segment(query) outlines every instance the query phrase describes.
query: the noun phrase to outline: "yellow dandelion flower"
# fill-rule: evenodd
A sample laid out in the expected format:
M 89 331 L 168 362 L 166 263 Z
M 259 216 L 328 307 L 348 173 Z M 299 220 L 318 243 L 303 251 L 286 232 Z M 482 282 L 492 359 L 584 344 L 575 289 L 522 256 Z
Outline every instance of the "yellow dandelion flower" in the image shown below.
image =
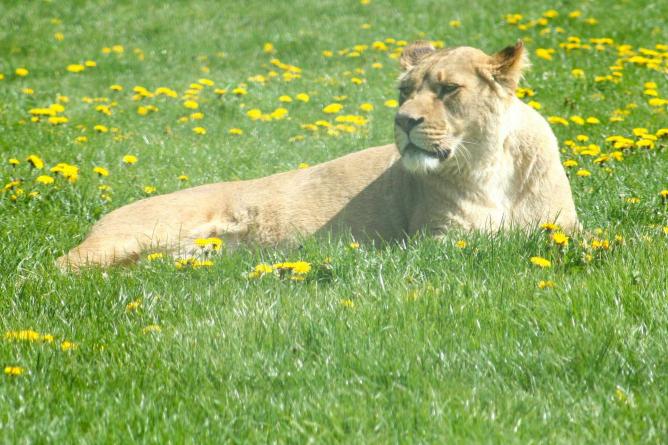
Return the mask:
M 19 376 L 25 373 L 25 368 L 17 366 L 6 366 L 4 369 L 4 374 L 10 376 Z
M 188 179 L 190 178 L 186 175 L 183 174 L 178 177 L 178 179 L 183 182 L 190 180 Z
M 587 124 L 600 124 L 600 120 L 598 118 L 590 116 L 590 117 L 587 118 L 586 121 Z
M 156 192 L 157 191 L 156 187 L 148 185 L 143 187 L 143 190 L 145 194 L 152 194 Z
M 129 155 L 124 155 L 122 159 L 122 162 L 127 165 L 132 165 L 137 163 L 138 162 L 138 158 L 134 155 L 127 154 Z
M 77 349 L 78 348 L 78 344 L 68 341 L 65 341 L 61 342 L 61 349 L 63 352 Z
M 305 103 L 309 102 L 310 98 L 310 97 L 308 94 L 304 93 L 300 93 L 295 96 L 296 101 L 297 100 Z
M 557 116 L 551 116 L 547 119 L 549 123 L 553 124 L 557 124 L 561 125 L 568 126 L 569 124 L 567 120 L 561 117 Z
M 449 26 L 453 28 L 460 28 L 461 26 L 461 21 L 459 20 L 453 20 L 449 21 Z
M 563 161 L 563 163 L 562 163 L 564 167 L 569 168 L 574 167 L 578 165 L 578 163 L 577 161 L 572 159 L 570 159 Z
M 192 100 L 187 100 L 183 102 L 183 106 L 186 108 L 191 109 L 197 109 L 199 108 L 199 104 L 196 101 Z
M 538 288 L 541 289 L 555 288 L 556 284 L 554 281 L 546 280 L 540 280 L 538 284 Z
M 263 52 L 266 54 L 271 54 L 275 53 L 275 49 L 274 45 L 270 42 L 266 42 L 263 46 Z
M 355 306 L 354 302 L 350 299 L 341 299 L 340 302 L 341 306 L 348 309 L 353 309 Z
M 212 80 L 205 78 L 200 78 L 199 80 L 198 78 L 198 83 L 205 86 L 214 86 L 215 84 L 216 83 Z
M 554 232 L 550 235 L 552 240 L 556 245 L 564 247 L 568 245 L 569 241 L 569 237 L 562 232 Z
M 194 127 L 192 130 L 195 134 L 200 135 L 205 135 L 207 132 L 205 128 L 203 127 L 197 126 L 199 127 Z
M 579 169 L 576 173 L 577 176 L 582 177 L 587 177 L 591 176 L 591 172 L 589 170 L 583 169 Z
M 304 162 L 300 162 L 302 163 L 299 163 L 297 168 L 300 169 L 304 169 L 309 168 L 309 164 Z
M 343 105 L 338 103 L 333 103 L 326 106 L 322 109 L 323 112 L 327 114 L 334 114 L 339 112 L 343 109 Z
M 293 100 L 290 96 L 286 95 L 282 95 L 277 99 L 281 102 L 286 103 L 291 103 Z
M 551 262 L 547 259 L 539 256 L 535 256 L 530 258 L 530 262 L 535 265 L 541 268 L 547 268 L 551 267 Z
M 526 104 L 530 106 L 530 107 L 536 109 L 536 110 L 540 110 L 542 108 L 542 104 L 536 101 L 531 100 Z
M 232 93 L 239 96 L 242 96 L 247 94 L 247 90 L 246 89 L 241 87 L 237 87 L 232 90 Z
M 140 299 L 139 299 L 129 302 L 126 306 L 126 310 L 127 312 L 131 312 L 136 311 L 141 307 L 142 303 Z
M 20 164 L 20 161 L 18 159 L 14 158 L 10 158 L 8 161 L 9 164 L 13 166 L 16 166 Z
M 65 37 L 63 33 L 59 32 L 55 32 L 57 33 L 54 33 L 54 39 L 57 41 L 63 41 Z
M 535 52 L 536 56 L 542 59 L 547 60 L 552 60 L 555 50 L 551 48 L 537 48 Z
M 109 132 L 109 128 L 108 127 L 104 125 L 99 124 L 94 126 L 94 131 L 101 133 L 105 133 Z
M 40 175 L 34 180 L 39 183 L 46 185 L 53 184 L 55 180 L 54 179 L 53 177 L 46 175 Z
M 29 70 L 25 68 L 18 68 L 15 70 L 15 74 L 20 77 L 24 77 L 28 75 L 29 74 Z
M 147 260 L 150 261 L 156 261 L 163 258 L 164 256 L 164 254 L 160 252 L 155 252 L 157 253 L 152 253 L 147 255 Z
M 460 248 L 458 249 L 463 249 L 467 247 L 468 245 L 468 243 L 464 240 L 459 240 L 455 243 L 455 247 Z
M 150 324 L 152 325 L 148 325 L 142 329 L 142 331 L 144 334 L 155 333 L 159 333 L 161 332 L 161 328 L 159 325 L 155 324 Z
M 371 103 L 362 103 L 359 107 L 360 110 L 365 112 L 369 112 L 373 111 L 374 107 Z
M 25 160 L 31 165 L 32 168 L 38 169 L 38 170 L 43 168 L 44 167 L 44 163 L 42 159 L 38 156 L 33 154 L 34 155 L 27 156 L 29 157 Z
M 394 108 L 398 107 L 398 101 L 394 99 L 389 99 L 384 102 L 384 106 L 388 107 L 389 108 Z
M 77 73 L 81 72 L 85 70 L 85 66 L 80 64 L 71 64 L 66 67 L 66 70 L 73 73 Z
M 34 94 L 34 90 L 31 88 L 24 88 L 21 90 L 23 94 L 30 95 Z
M 585 76 L 585 71 L 579 68 L 575 68 L 571 70 L 571 76 L 575 78 L 584 78 Z
M 227 132 L 231 135 L 243 135 L 243 130 L 238 128 L 232 128 Z

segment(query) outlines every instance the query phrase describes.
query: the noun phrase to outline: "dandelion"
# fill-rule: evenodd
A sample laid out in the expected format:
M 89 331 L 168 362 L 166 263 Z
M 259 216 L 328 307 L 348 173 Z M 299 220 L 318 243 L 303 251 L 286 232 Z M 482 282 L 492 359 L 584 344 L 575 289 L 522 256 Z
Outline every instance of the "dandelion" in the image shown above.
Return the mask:
M 555 50 L 551 48 L 545 49 L 547 48 L 537 48 L 535 52 L 536 56 L 542 59 L 547 60 L 552 60 Z
M 554 281 L 546 280 L 540 280 L 538 284 L 538 288 L 541 289 L 555 288 L 556 284 Z
M 9 164 L 14 167 L 20 164 L 20 161 L 18 159 L 14 158 L 10 158 L 8 161 Z
M 388 107 L 389 108 L 394 108 L 398 107 L 398 101 L 394 99 L 389 99 L 384 102 L 384 106 Z
M 266 42 L 263 46 L 263 52 L 266 54 L 271 54 L 275 53 L 275 49 L 274 45 L 270 42 Z
M 25 369 L 21 367 L 17 366 L 6 366 L 4 369 L 4 374 L 10 376 L 19 376 L 25 373 Z
M 63 41 L 65 37 L 64 38 L 64 34 L 60 32 L 56 32 L 55 34 L 54 32 L 54 39 L 57 41 Z
M 77 73 L 81 72 L 85 70 L 85 66 L 80 64 L 71 64 L 66 67 L 66 70 L 73 73 Z
M 187 100 L 183 102 L 183 106 L 186 108 L 191 109 L 197 109 L 199 108 L 199 104 L 196 101 L 192 100 Z
M 164 256 L 164 254 L 160 252 L 156 252 L 158 253 L 152 253 L 147 255 L 147 260 L 151 262 L 154 261 L 156 261 L 163 258 Z
M 15 74 L 20 77 L 24 77 L 28 75 L 29 74 L 29 70 L 25 68 L 18 68 L 15 70 Z
M 195 240 L 195 245 L 203 249 L 211 245 L 211 249 L 215 251 L 220 251 L 223 245 L 223 240 L 219 238 L 215 237 L 209 238 L 199 238 Z
M 373 111 L 374 107 L 372 104 L 368 103 L 362 103 L 359 107 L 360 110 L 365 112 L 369 112 Z
M 542 104 L 538 103 L 540 102 L 534 101 L 532 100 L 527 103 L 530 107 L 534 109 L 539 110 L 542 108 Z
M 242 96 L 247 94 L 247 90 L 245 88 L 241 87 L 237 87 L 232 90 L 232 93 L 238 96 Z
M 129 154 L 125 155 L 124 155 L 122 159 L 122 162 L 127 165 L 132 165 L 137 163 L 138 162 L 138 158 L 136 156 Z
M 248 278 L 254 279 L 255 278 L 259 278 L 265 275 L 270 274 L 274 271 L 273 266 L 263 263 L 256 265 L 252 272 L 248 273 Z
M 238 128 L 232 128 L 227 132 L 231 135 L 237 135 L 235 136 L 243 135 L 243 130 L 242 130 Z
M 348 309 L 353 309 L 355 306 L 354 302 L 350 299 L 341 299 L 340 302 L 341 306 Z
M 323 112 L 327 114 L 334 114 L 339 112 L 343 109 L 343 105 L 342 105 L 338 103 L 333 103 L 326 106 L 322 109 Z
M 578 163 L 577 161 L 572 159 L 567 159 L 569 160 L 565 160 L 562 164 L 564 167 L 569 168 L 574 167 L 578 165 Z
M 569 242 L 569 237 L 562 232 L 552 232 L 551 236 L 552 241 L 557 245 L 563 247 L 567 246 Z
M 183 174 L 178 176 L 179 181 L 184 182 L 188 181 L 189 179 L 189 177 L 187 175 Z
M 42 159 L 38 156 L 33 154 L 34 155 L 27 156 L 29 157 L 25 160 L 31 165 L 31 167 L 36 169 L 39 170 L 43 168 L 44 167 L 44 163 Z
M 453 28 L 460 28 L 461 26 L 461 21 L 459 20 L 453 20 L 449 21 L 449 26 Z
M 583 169 L 579 169 L 576 173 L 577 176 L 582 177 L 587 177 L 591 176 L 591 172 L 589 170 Z
M 27 95 L 31 95 L 34 94 L 34 90 L 31 88 L 24 88 L 20 91 L 23 91 L 21 92 Z
M 568 126 L 569 124 L 567 120 L 561 117 L 557 116 L 551 116 L 547 119 L 549 123 L 553 124 L 557 124 L 561 125 Z
M 535 265 L 541 268 L 547 268 L 551 267 L 551 263 L 549 260 L 539 256 L 535 256 L 530 258 L 530 262 Z
M 305 169 L 309 168 L 310 165 L 308 163 L 302 162 L 298 164 L 297 168 L 300 169 Z
M 60 346 L 62 351 L 64 352 L 73 350 L 78 349 L 78 344 L 68 341 L 63 341 Z
M 310 97 L 308 94 L 304 93 L 300 93 L 295 96 L 296 101 L 297 100 L 305 103 L 309 102 L 310 98 Z
M 197 126 L 199 127 L 194 127 L 192 130 L 195 134 L 200 135 L 205 135 L 207 132 L 205 128 L 203 127 Z
M 585 76 L 584 70 L 583 70 L 579 68 L 575 68 L 571 70 L 571 76 L 575 78 L 584 78 Z
M 161 328 L 159 325 L 155 324 L 150 324 L 152 325 L 148 325 L 142 329 L 142 332 L 145 334 L 156 333 L 160 333 L 161 332 Z
M 278 100 L 283 103 L 290 103 L 293 101 L 291 97 L 287 95 L 283 95 L 279 96 Z
M 455 247 L 460 248 L 458 249 L 463 249 L 467 247 L 468 245 L 468 243 L 464 240 L 459 240 L 455 243 Z
M 104 125 L 99 124 L 94 126 L 94 131 L 98 132 L 99 133 L 106 133 L 110 130 L 109 129 L 108 127 Z
M 142 303 L 141 300 L 137 299 L 130 302 L 126 305 L 126 311 L 129 312 L 137 311 L 141 306 Z
M 37 182 L 41 184 L 47 185 L 55 183 L 54 182 L 54 178 L 50 176 L 46 175 L 40 175 L 34 180 Z

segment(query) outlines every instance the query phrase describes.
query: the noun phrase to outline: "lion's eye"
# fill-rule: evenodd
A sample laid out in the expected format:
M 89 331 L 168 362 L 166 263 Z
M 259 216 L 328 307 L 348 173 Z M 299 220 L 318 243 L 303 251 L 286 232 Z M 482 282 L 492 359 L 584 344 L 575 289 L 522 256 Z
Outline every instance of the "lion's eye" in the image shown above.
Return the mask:
M 460 88 L 460 86 L 455 84 L 444 84 L 446 85 L 442 85 L 439 87 L 438 96 L 442 98 L 452 93 L 458 89 Z

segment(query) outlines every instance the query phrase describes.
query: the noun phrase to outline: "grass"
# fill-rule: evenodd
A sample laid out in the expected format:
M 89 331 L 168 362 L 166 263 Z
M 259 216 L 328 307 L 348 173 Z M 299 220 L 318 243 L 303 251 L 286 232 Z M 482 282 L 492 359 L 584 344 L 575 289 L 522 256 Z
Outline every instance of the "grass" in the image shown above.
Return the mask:
M 478 2 L 463 10 L 459 2 L 346 2 L 21 2 L 0 4 L 0 140 L 2 185 L 20 177 L 24 183 L 0 194 L 0 367 L 21 367 L 21 376 L 0 375 L 0 440 L 4 443 L 202 443 L 333 443 L 663 443 L 668 435 L 668 327 L 667 208 L 658 193 L 668 187 L 666 138 L 651 148 L 623 149 L 624 160 L 594 164 L 595 156 L 574 153 L 565 143 L 583 133 L 606 154 L 615 150 L 604 139 L 615 134 L 638 140 L 632 129 L 646 127 L 651 134 L 666 126 L 666 106 L 649 106 L 644 82 L 655 82 L 658 97 L 668 97 L 665 47 L 660 71 L 625 62 L 620 83 L 593 81 L 612 72 L 621 43 L 636 51 L 668 43 L 666 2 Z M 300 249 L 243 249 L 217 256 L 211 268 L 178 271 L 166 260 L 72 276 L 58 273 L 53 260 L 81 240 L 93 222 L 110 210 L 145 196 L 144 186 L 154 186 L 159 193 L 216 181 L 252 178 L 324 161 L 352 151 L 391 141 L 393 112 L 384 102 L 395 97 L 396 59 L 370 47 L 354 58 L 337 52 L 388 38 L 411 40 L 423 37 L 495 51 L 523 37 L 535 62 L 523 85 L 532 88 L 545 116 L 596 116 L 598 125 L 553 125 L 567 158 L 580 164 L 567 170 L 586 234 L 559 250 L 544 233 L 488 235 L 455 232 L 441 242 L 421 236 L 399 245 L 349 247 L 350 239 L 306 240 Z M 131 99 L 133 86 L 173 88 L 180 96 L 201 77 L 216 82 L 197 95 L 203 120 L 177 120 L 192 113 L 178 98 Z M 335 136 L 303 129 L 300 125 L 333 118 L 321 110 L 334 101 L 345 105 L 344 114 L 365 114 L 369 123 Z M 314 266 L 304 283 L 271 277 L 251 281 L 246 275 L 257 263 L 303 260 Z M 30 122 L 29 109 L 56 103 L 58 94 L 67 96 L 64 126 Z M 553 7 L 560 14 L 546 24 L 520 29 L 505 22 L 505 14 L 522 13 L 526 24 Z M 565 50 L 558 45 L 569 37 L 614 39 L 602 48 Z M 270 122 L 252 121 L 245 113 L 255 107 L 267 113 L 283 105 L 289 118 Z M 80 168 L 74 185 L 49 169 L 61 161 Z M 9 340 L 10 333 L 25 329 L 54 336 L 52 341 Z M 301 68 L 301 78 L 285 82 L 282 69 L 269 62 L 274 58 Z M 98 66 L 73 74 L 64 67 L 92 59 Z M 33 153 L 45 160 L 46 168 L 35 172 L 24 160 Z M 278 96 L 308 93 L 310 102 L 281 103 Z M 528 258 L 538 255 L 552 260 L 550 269 L 534 267 Z M 280 74 L 263 84 L 247 80 L 272 70 Z M 537 48 L 555 48 L 552 61 L 536 57 Z M 154 103 L 160 110 L 140 117 L 138 106 Z M 35 184 L 39 174 L 55 176 L 54 185 Z M 137 155 L 139 163 L 128 167 L 120 161 L 125 154 Z M 593 249 L 592 239 L 609 240 L 611 248 Z M 94 166 L 106 167 L 111 175 L 100 178 L 91 172 Z M 621 122 L 609 122 L 617 109 L 629 111 Z M 244 83 L 249 94 L 237 97 L 231 91 Z M 92 129 L 98 123 L 117 130 L 100 134 Z M 94 109 L 114 102 L 110 117 Z M 104 54 L 101 49 L 119 44 L 125 51 Z M 371 113 L 356 110 L 362 102 L 375 105 Z M 263 53 L 264 42 L 274 43 L 275 54 Z M 574 67 L 584 70 L 584 80 L 571 76 Z M 538 288 L 539 281 L 554 281 L 555 287 Z M 22 66 L 30 71 L 24 78 L 14 74 Z M 576 176 L 579 168 L 590 170 L 591 177 Z M 206 128 L 205 136 L 192 133 L 195 126 Z M 243 136 L 229 135 L 230 128 L 241 128 Z M 125 87 L 120 93 L 109 90 L 112 83 Z M 16 168 L 7 164 L 10 157 L 22 161 Z M 583 11 L 579 18 L 567 17 L 575 9 Z M 86 104 L 84 98 L 109 98 Z M 76 346 L 64 352 L 64 340 Z

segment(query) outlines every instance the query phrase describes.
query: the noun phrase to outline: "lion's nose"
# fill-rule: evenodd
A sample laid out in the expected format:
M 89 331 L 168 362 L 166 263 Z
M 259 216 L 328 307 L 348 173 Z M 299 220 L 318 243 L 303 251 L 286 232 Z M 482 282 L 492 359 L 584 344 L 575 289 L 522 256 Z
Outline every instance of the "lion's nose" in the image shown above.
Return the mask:
M 402 129 L 407 133 L 408 133 L 416 126 L 420 124 L 424 121 L 423 117 L 416 118 L 412 116 L 400 113 L 398 113 L 395 118 L 395 122 L 397 126 L 398 126 Z

